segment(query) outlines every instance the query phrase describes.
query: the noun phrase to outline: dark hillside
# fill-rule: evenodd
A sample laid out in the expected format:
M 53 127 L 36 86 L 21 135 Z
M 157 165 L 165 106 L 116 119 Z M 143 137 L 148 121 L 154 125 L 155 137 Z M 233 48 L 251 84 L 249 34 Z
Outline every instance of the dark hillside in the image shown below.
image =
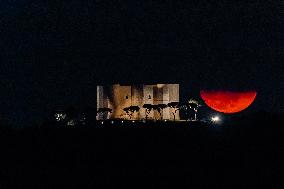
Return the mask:
M 282 140 L 284 135 L 283 118 L 276 115 L 262 115 L 256 114 L 249 117 L 233 118 L 220 125 L 209 124 L 197 122 L 193 123 L 185 122 L 128 123 L 106 122 L 102 126 L 100 122 L 88 126 L 71 128 L 47 127 L 32 127 L 20 130 L 1 130 L 1 177 L 3 186 L 13 185 L 24 186 L 50 186 L 54 183 L 77 187 L 84 185 L 90 187 L 112 185 L 112 179 L 121 176 L 120 184 L 125 185 L 130 181 L 125 178 L 134 178 L 147 181 L 152 180 L 151 183 L 160 186 L 178 179 L 179 183 L 183 183 L 198 187 L 211 186 L 254 186 L 258 184 L 269 186 L 281 186 L 282 164 L 284 146 Z M 183 180 L 182 176 L 188 178 Z

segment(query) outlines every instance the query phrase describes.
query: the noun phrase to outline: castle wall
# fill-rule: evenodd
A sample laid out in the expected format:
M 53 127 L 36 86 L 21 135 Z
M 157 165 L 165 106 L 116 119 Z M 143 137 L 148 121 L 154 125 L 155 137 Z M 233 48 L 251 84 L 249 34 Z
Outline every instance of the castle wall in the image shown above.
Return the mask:
M 129 118 L 123 110 L 125 107 L 134 106 L 140 106 L 140 111 L 132 116 L 133 119 L 145 119 L 145 109 L 141 107 L 145 104 L 151 104 L 155 105 L 162 104 L 167 104 L 170 102 L 179 102 L 179 84 L 168 84 L 146 85 L 140 85 L 124 86 L 117 84 L 108 87 L 104 86 L 97 86 L 97 109 L 105 107 L 112 108 L 113 112 L 109 118 L 116 119 L 121 118 L 125 119 Z M 173 119 L 172 111 L 171 108 L 165 108 L 162 112 L 162 119 Z M 161 119 L 160 114 L 156 111 L 152 110 L 147 118 L 152 119 Z M 178 112 L 176 118 L 179 119 Z M 103 119 L 100 116 L 99 119 Z
M 163 104 L 168 104 L 170 101 L 169 93 L 170 89 L 169 85 L 164 85 L 163 90 Z M 165 108 L 164 110 L 163 108 L 163 119 L 170 119 L 170 110 L 169 108 Z
M 161 84 L 159 84 L 154 86 L 153 87 L 153 104 L 156 105 L 163 104 L 163 88 L 161 88 L 165 85 Z M 161 119 L 161 116 L 158 111 L 154 111 L 154 118 L 157 119 Z
M 103 86 L 97 86 L 97 111 L 100 108 L 107 108 L 107 107 L 112 109 L 112 108 L 109 103 L 109 99 L 107 93 L 107 88 L 106 88 Z M 98 116 L 97 114 L 97 119 L 100 120 L 106 119 L 110 118 L 109 115 L 105 114 L 99 114 Z
M 179 85 L 177 84 L 169 84 L 170 89 L 169 92 L 169 101 L 172 102 L 179 102 Z M 177 111 L 176 116 L 176 120 L 179 120 L 180 119 L 179 115 L 179 111 Z M 174 118 L 173 114 L 172 113 L 170 113 L 170 119 L 173 120 Z M 170 110 L 170 112 L 173 112 L 171 110 Z M 168 108 L 170 109 L 172 108 Z
M 143 85 L 143 95 L 144 93 L 143 100 L 143 104 L 149 104 L 153 104 L 153 89 L 154 85 Z M 146 117 L 145 110 L 146 109 L 142 108 L 143 105 L 142 105 L 140 110 L 141 119 L 144 119 Z M 153 119 L 154 115 L 154 113 L 152 110 L 148 116 L 148 118 Z
M 126 107 L 132 106 L 131 105 L 131 86 L 121 86 L 118 84 L 112 86 L 111 95 L 113 110 L 112 117 L 110 118 L 125 118 L 126 116 L 124 111 L 122 110 Z

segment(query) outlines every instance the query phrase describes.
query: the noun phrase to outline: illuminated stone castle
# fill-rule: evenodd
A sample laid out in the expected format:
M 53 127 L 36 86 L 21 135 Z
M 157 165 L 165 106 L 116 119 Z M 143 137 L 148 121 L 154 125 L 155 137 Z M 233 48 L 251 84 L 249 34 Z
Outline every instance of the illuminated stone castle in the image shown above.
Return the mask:
M 167 104 L 171 102 L 179 102 L 179 84 L 166 84 L 144 85 L 125 85 L 115 84 L 110 86 L 97 86 L 97 110 L 100 108 L 108 108 L 112 109 L 112 113 L 106 118 L 111 119 L 128 119 L 128 117 L 123 109 L 127 107 L 134 106 L 139 106 L 140 110 L 133 115 L 132 119 L 140 120 L 141 119 L 145 119 L 146 115 L 145 110 L 143 107 L 144 104 L 150 104 L 154 105 L 163 104 Z M 162 119 L 174 120 L 173 119 L 172 109 L 168 107 L 162 110 Z M 160 114 L 156 111 L 152 110 L 147 117 L 150 119 L 161 119 Z M 176 117 L 177 121 L 179 118 L 179 114 L 177 111 Z M 102 119 L 102 116 L 98 116 L 98 119 Z

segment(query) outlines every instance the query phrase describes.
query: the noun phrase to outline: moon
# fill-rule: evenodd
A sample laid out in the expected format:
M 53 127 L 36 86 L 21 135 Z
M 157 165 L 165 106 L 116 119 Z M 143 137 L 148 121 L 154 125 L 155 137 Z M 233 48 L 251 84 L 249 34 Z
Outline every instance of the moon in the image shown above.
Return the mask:
M 250 106 L 256 98 L 257 92 L 255 91 L 238 92 L 232 91 L 211 91 L 202 90 L 200 93 L 201 97 L 209 107 L 219 112 L 226 113 L 236 113 L 244 110 Z

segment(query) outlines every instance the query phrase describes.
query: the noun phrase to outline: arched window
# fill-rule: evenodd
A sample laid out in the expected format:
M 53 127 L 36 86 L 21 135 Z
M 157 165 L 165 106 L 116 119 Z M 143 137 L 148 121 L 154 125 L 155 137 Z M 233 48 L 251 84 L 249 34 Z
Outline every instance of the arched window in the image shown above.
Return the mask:
M 128 99 L 128 95 L 126 95 L 126 99 Z
M 149 94 L 148 99 L 151 99 L 151 95 L 150 96 Z

